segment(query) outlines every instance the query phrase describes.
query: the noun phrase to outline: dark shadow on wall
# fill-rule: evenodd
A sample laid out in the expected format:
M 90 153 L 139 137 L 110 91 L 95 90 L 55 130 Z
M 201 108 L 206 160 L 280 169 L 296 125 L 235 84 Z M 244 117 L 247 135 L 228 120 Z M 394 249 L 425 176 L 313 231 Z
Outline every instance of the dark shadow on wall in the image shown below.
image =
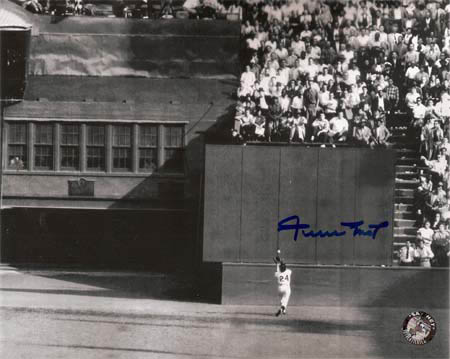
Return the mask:
M 236 111 L 236 105 L 232 104 L 227 107 L 222 115 L 218 117 L 216 122 L 205 132 L 205 143 L 212 144 L 228 144 L 232 143 L 231 130 L 234 124 L 234 119 Z
M 160 270 L 166 271 L 181 270 L 192 272 L 197 269 L 202 270 L 202 245 L 204 148 L 205 138 L 212 137 L 221 141 L 226 139 L 226 131 L 234 113 L 234 106 L 229 105 L 217 118 L 209 118 L 190 128 L 191 132 L 184 153 L 184 173 L 176 175 L 165 165 L 156 172 L 142 178 L 139 184 L 111 205 L 108 210 L 56 208 L 13 208 L 3 211 L 4 219 L 1 259 L 2 263 L 36 263 L 105 268 Z
M 191 126 L 184 158 L 184 174 L 176 176 L 165 165 L 156 173 L 150 174 L 121 198 L 110 206 L 107 211 L 90 209 L 13 208 L 4 212 L 7 225 L 4 230 L 6 240 L 2 241 L 2 262 L 13 263 L 34 263 L 31 269 L 36 268 L 36 263 L 49 264 L 86 269 L 121 269 L 157 273 L 156 277 L 114 277 L 114 275 L 101 277 L 82 275 L 60 275 L 61 280 L 96 286 L 103 289 L 98 291 L 42 290 L 43 293 L 122 297 L 139 297 L 199 302 L 220 303 L 222 282 L 221 264 L 202 262 L 204 148 L 205 140 L 221 142 L 227 141 L 228 130 L 234 117 L 234 105 L 228 105 L 217 118 L 208 118 Z M 6 288 L 6 290 L 27 292 L 26 288 Z M 27 266 L 18 266 L 18 270 L 26 270 Z
M 219 142 L 227 142 L 235 105 L 229 105 L 219 117 L 201 121 L 190 129 L 191 133 L 185 150 L 184 175 L 173 177 L 173 171 L 165 165 L 156 173 L 151 174 L 107 209 L 109 211 L 57 209 L 11 209 L 5 214 L 8 224 L 3 230 L 6 240 L 2 240 L 2 262 L 42 263 L 91 267 L 159 270 L 163 272 L 186 271 L 201 276 L 204 271 L 209 272 L 208 266 L 202 263 L 201 253 L 202 191 L 205 140 Z M 211 46 L 205 46 L 204 40 L 194 36 L 187 41 L 184 37 L 164 36 L 147 37 L 129 36 L 128 66 L 137 72 L 142 70 L 154 75 L 163 75 L 169 77 L 233 77 L 238 73 L 237 59 L 239 36 L 225 36 L 221 39 L 219 35 Z M 39 20 L 46 23 L 46 29 L 51 29 L 53 25 L 58 28 L 72 29 L 73 24 L 62 24 L 67 17 L 56 17 L 52 24 L 47 23 L 51 20 L 47 17 Z M 131 20 L 126 25 L 132 34 L 140 34 L 142 22 Z M 195 36 L 195 23 L 187 21 L 186 25 Z M 209 274 L 219 284 L 221 276 L 217 277 L 213 268 Z M 223 80 L 225 84 L 237 84 L 231 80 Z M 111 44 L 110 50 L 121 42 Z M 227 98 L 233 94 L 223 94 Z
M 186 141 L 181 172 L 176 173 L 167 163 L 144 179 L 121 198 L 109 207 L 112 209 L 119 209 L 125 206 L 146 206 L 154 209 L 147 212 L 145 233 L 154 244 L 153 250 L 156 256 L 170 262 L 179 267 L 198 267 L 202 262 L 202 242 L 204 159 L 204 150 L 205 142 L 228 143 L 231 137 L 230 132 L 231 125 L 234 118 L 235 108 L 234 104 L 224 107 L 217 118 L 207 116 L 197 119 L 192 119 L 186 130 Z M 111 238 L 118 238 L 117 243 L 124 243 L 119 238 L 133 238 L 133 232 L 139 225 L 133 225 L 123 217 L 119 216 L 114 220 L 119 223 L 111 234 Z M 158 209 L 168 209 L 160 213 Z M 141 216 L 140 221 L 145 221 Z M 120 231 L 121 226 L 125 229 Z M 232 96 L 231 92 L 228 96 Z

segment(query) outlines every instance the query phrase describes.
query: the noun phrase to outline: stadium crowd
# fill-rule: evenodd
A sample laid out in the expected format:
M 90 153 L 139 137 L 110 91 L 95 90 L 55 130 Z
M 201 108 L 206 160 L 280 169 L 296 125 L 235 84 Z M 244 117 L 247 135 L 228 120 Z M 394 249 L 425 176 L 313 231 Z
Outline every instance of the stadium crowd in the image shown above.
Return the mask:
M 416 211 L 418 231 L 415 246 L 409 242 L 399 251 L 401 265 L 448 266 L 450 233 L 450 175 L 448 163 L 450 148 L 450 0 L 352 1 L 315 1 L 311 0 L 273 1 L 248 0 L 245 5 L 241 32 L 243 68 L 237 93 L 238 98 L 232 137 L 237 142 L 258 141 L 305 142 L 334 147 L 338 144 L 391 147 L 392 137 L 389 129 L 392 125 L 406 133 L 410 143 L 415 143 L 420 154 L 424 174 L 415 194 L 414 207 Z
M 20 2 L 24 8 L 33 13 L 40 14 L 63 15 L 75 15 L 102 16 L 106 13 L 112 12 L 114 16 L 119 17 L 151 19 L 160 18 L 165 19 L 182 18 L 205 19 L 225 19 L 230 16 L 233 20 L 238 20 L 242 18 L 242 7 L 239 0 L 173 0 L 118 0 L 112 2 L 112 9 L 105 10 L 103 5 L 110 6 L 111 0 L 13 0 Z
M 414 208 L 416 215 L 416 224 L 419 228 L 417 232 L 416 239 L 417 244 L 422 243 L 423 250 L 419 253 L 409 252 L 416 249 L 408 241 L 407 245 L 400 250 L 400 263 L 404 265 L 410 265 L 416 262 L 423 266 L 449 266 L 450 246 L 450 188 L 447 181 L 445 184 L 440 179 L 434 186 L 431 174 L 423 173 L 420 177 L 420 183 L 415 192 L 414 199 Z M 443 154 L 438 154 L 439 159 L 445 158 Z M 448 171 L 444 173 L 448 176 Z
M 389 146 L 391 134 L 385 124 L 398 112 L 408 113 L 409 120 L 402 124 L 421 145 L 421 151 L 428 161 L 436 158 L 445 137 L 449 138 L 450 96 L 450 0 L 426 2 L 419 0 L 387 1 L 319 1 L 305 0 L 256 2 L 246 2 L 242 30 L 243 44 L 242 55 L 245 66 L 241 75 L 233 137 L 239 141 L 283 141 L 316 142 L 323 144 L 350 143 L 354 145 Z

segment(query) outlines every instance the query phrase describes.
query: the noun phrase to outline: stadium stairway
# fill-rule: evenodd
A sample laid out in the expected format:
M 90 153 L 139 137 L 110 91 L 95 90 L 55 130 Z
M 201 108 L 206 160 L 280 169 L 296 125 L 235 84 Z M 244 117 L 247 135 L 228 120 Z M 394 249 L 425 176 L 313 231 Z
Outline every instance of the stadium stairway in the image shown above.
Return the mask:
M 393 265 L 398 265 L 398 253 L 400 248 L 408 241 L 415 243 L 417 228 L 415 224 L 415 214 L 413 209 L 414 191 L 419 183 L 420 159 L 417 147 L 417 144 L 411 143 L 411 140 L 407 134 L 407 128 L 405 125 L 408 121 L 402 115 L 391 125 L 390 130 L 393 136 L 392 137 L 397 154 L 396 166 L 395 189 L 394 235 L 393 248 Z

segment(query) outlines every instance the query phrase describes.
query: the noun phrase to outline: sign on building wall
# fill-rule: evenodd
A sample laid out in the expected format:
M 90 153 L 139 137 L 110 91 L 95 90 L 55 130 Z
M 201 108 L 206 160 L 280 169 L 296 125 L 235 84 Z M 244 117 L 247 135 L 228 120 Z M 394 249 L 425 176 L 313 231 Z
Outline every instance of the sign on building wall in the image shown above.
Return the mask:
M 83 178 L 79 178 L 81 179 L 73 180 L 69 180 L 68 183 L 68 192 L 69 196 L 88 196 L 93 197 L 94 195 L 94 189 L 95 181 L 91 180 L 87 180 Z

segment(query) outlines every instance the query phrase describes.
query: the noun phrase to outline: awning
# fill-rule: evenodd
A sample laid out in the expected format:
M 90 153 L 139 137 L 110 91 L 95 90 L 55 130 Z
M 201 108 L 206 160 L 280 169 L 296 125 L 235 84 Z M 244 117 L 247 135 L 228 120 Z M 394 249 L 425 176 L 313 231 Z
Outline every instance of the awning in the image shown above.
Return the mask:
M 150 122 L 158 123 L 161 122 L 186 123 L 201 118 L 203 114 L 207 112 L 210 106 L 206 104 L 197 104 L 175 105 L 167 104 L 155 105 L 101 102 L 59 102 L 37 101 L 24 101 L 6 108 L 4 118 L 8 121 L 59 121 L 82 122 L 90 121 L 101 122 L 131 122 L 135 123 Z

